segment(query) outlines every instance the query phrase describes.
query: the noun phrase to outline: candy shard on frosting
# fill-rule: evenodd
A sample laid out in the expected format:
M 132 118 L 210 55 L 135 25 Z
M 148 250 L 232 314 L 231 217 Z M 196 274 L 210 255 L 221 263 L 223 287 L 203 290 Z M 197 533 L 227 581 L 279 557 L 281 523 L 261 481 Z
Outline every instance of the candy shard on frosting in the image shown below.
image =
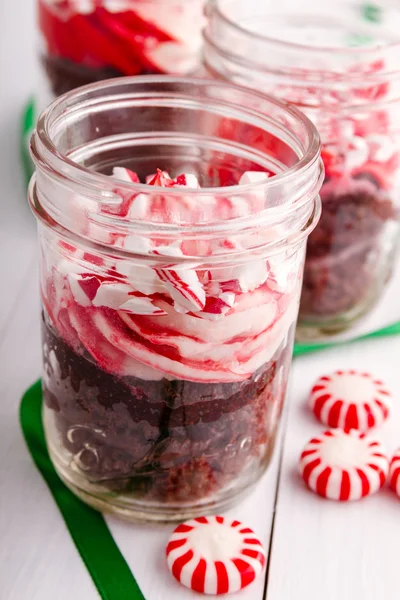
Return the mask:
M 177 187 L 181 186 L 196 189 L 200 188 L 200 186 L 197 177 L 192 173 L 178 175 L 175 179 L 172 179 L 167 171 L 162 171 L 159 169 L 157 169 L 157 173 L 153 175 L 146 178 L 146 183 L 151 186 L 170 187 Z
M 146 297 L 142 297 L 130 296 L 128 300 L 119 306 L 119 310 L 139 315 L 165 315 L 166 313 L 161 309 L 156 306 L 150 299 Z
M 88 307 L 91 306 L 91 301 L 82 284 L 82 278 L 75 274 L 70 274 L 68 277 L 69 285 L 74 299 L 79 305 Z
M 156 273 L 173 299 L 180 305 L 194 312 L 204 309 L 206 297 L 204 289 L 199 280 L 196 271 L 179 271 L 159 269 Z
M 196 176 L 194 174 L 190 173 L 186 173 L 177 177 L 177 182 L 179 185 L 183 185 L 189 188 L 196 189 L 200 189 L 200 185 L 198 180 Z
M 235 272 L 241 291 L 245 293 L 253 291 L 264 284 L 268 277 L 269 271 L 267 263 L 264 259 L 256 262 L 249 263 L 235 268 Z
M 146 185 L 155 185 L 154 181 L 157 177 L 157 175 L 160 179 L 162 176 L 165 180 L 169 180 L 171 179 L 168 172 L 166 171 L 162 171 L 158 168 L 157 172 L 146 176 L 145 181 Z
M 217 320 L 222 317 L 234 306 L 235 302 L 235 293 L 226 292 L 221 294 L 217 297 L 208 297 L 205 305 L 203 311 L 198 315 L 203 318 L 211 320 Z
M 151 186 L 168 187 L 173 187 L 177 183 L 169 176 L 168 172 L 157 169 L 157 171 L 152 178 L 148 181 L 146 181 L 147 184 Z
M 269 178 L 269 174 L 265 172 L 252 171 L 248 171 L 244 173 L 243 174 L 239 181 L 240 186 L 241 185 L 245 185 L 249 184 L 258 183 L 265 181 Z
M 140 183 L 140 179 L 136 173 L 126 168 L 120 167 L 114 167 L 113 170 L 113 176 L 118 179 L 131 183 L 131 182 L 136 183 Z
M 123 303 L 127 301 L 129 294 L 132 290 L 131 286 L 125 283 L 107 282 L 107 281 L 100 284 L 96 294 L 92 301 L 93 306 L 99 307 L 104 306 L 114 309 L 118 309 Z

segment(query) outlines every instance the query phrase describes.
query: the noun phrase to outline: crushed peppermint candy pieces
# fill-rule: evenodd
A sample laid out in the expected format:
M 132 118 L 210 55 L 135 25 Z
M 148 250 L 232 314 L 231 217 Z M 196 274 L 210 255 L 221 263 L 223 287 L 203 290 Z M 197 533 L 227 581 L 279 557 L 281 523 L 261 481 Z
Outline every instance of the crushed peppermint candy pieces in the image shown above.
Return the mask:
M 382 381 L 367 373 L 354 370 L 339 370 L 329 375 L 320 377 L 312 388 L 309 403 L 312 410 L 319 421 L 332 428 L 353 429 L 364 431 L 380 426 L 389 416 L 392 404 L 392 394 Z
M 265 260 L 257 260 L 244 265 L 238 265 L 233 268 L 230 277 L 234 289 L 227 289 L 215 282 L 199 280 L 199 271 L 186 265 L 178 269 L 173 259 L 170 264 L 162 268 L 154 268 L 153 273 L 154 279 L 152 292 L 138 288 L 139 294 L 136 298 L 131 292 L 127 298 L 129 287 L 122 283 L 111 286 L 101 285 L 93 304 L 142 315 L 161 315 L 166 313 L 155 306 L 153 300 L 143 298 L 143 294 L 167 292 L 172 300 L 175 311 L 182 314 L 190 313 L 206 320 L 215 321 L 225 316 L 235 306 L 235 292 L 244 293 L 256 290 L 268 281 L 268 285 L 273 292 L 280 274 L 280 265 L 272 271 Z M 200 190 L 199 179 L 192 173 L 183 173 L 174 178 L 165 170 L 157 169 L 156 173 L 148 175 L 145 179 L 145 184 L 150 187 L 180 190 L 180 194 L 167 197 L 156 191 L 150 194 L 142 192 L 138 193 L 116 188 L 115 193 L 121 196 L 121 204 L 118 210 L 112 207 L 112 214 L 117 214 L 125 218 L 168 223 L 195 222 L 204 209 L 209 212 L 202 214 L 209 220 L 216 218 L 232 218 L 251 214 L 256 205 L 254 196 L 219 197 L 218 195 L 209 199 L 202 198 L 200 202 L 190 195 L 190 190 Z M 179 240 L 172 245 L 160 244 L 159 240 L 120 235 L 115 237 L 114 243 L 128 250 L 155 256 L 183 258 L 190 250 L 196 252 L 196 247 L 190 241 L 185 243 Z M 114 178 L 127 183 L 141 184 L 138 174 L 128 168 L 115 166 L 112 173 Z M 238 185 L 256 184 L 264 182 L 269 178 L 269 172 L 247 171 L 241 175 Z M 74 295 L 78 297 L 81 304 L 87 302 L 82 290 L 73 283 Z M 229 248 L 236 247 L 233 241 L 225 240 Z M 264 195 L 260 194 L 256 197 L 264 203 Z M 111 208 L 105 207 L 105 213 L 109 212 Z M 212 285 L 216 291 L 211 292 Z
M 390 464 L 389 477 L 389 484 L 391 488 L 396 494 L 400 498 L 400 448 L 396 450 L 393 456 Z
M 364 433 L 353 430 L 347 432 L 340 429 L 334 429 L 310 440 L 302 452 L 300 460 L 300 472 L 307 486 L 315 493 L 325 498 L 341 501 L 357 500 L 377 492 L 384 484 L 388 476 L 389 468 L 389 460 L 380 442 Z
M 168 567 L 177 581 L 189 589 L 205 594 L 217 595 L 237 592 L 250 584 L 263 570 L 266 560 L 266 553 L 261 543 L 250 528 L 246 527 L 236 520 L 231 520 L 221 516 L 209 516 L 196 518 L 179 525 L 172 534 L 166 549 Z

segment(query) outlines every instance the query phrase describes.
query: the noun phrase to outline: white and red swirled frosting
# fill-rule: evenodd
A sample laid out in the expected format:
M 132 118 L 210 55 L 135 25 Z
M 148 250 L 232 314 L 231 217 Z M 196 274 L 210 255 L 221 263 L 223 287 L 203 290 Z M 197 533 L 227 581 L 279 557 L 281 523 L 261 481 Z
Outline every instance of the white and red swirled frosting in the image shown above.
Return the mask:
M 107 245 L 154 257 L 171 257 L 171 263 L 160 268 L 144 266 L 129 260 L 115 262 L 111 266 L 98 256 L 59 241 L 55 251 L 46 246 L 43 252 L 42 292 L 44 305 L 52 324 L 64 340 L 79 352 L 86 350 L 101 368 L 117 374 L 155 380 L 163 378 L 208 382 L 229 382 L 246 380 L 271 359 L 285 340 L 297 316 L 302 257 L 299 252 L 284 252 L 266 259 L 254 256 L 243 264 L 221 268 L 199 269 L 194 265 L 177 266 L 174 262 L 185 256 L 195 256 L 201 243 L 202 256 L 208 255 L 204 240 L 175 241 L 167 244 L 155 236 L 144 239 L 119 233 L 108 235 Z M 195 175 L 182 175 L 173 180 L 166 172 L 159 171 L 147 180 L 148 185 L 169 188 L 188 188 L 188 194 L 166 195 L 162 193 L 121 195 L 118 217 L 175 222 L 184 215 L 195 223 L 196 213 L 189 188 L 200 188 Z M 215 196 L 208 215 L 228 218 L 258 210 L 255 198 L 252 194 L 236 200 Z M 138 182 L 137 174 L 123 168 L 114 168 L 114 177 L 123 180 Z M 269 176 L 261 173 L 244 173 L 240 183 L 248 183 Z M 89 235 L 98 236 L 95 225 L 81 212 L 77 217 L 81 223 L 86 218 Z M 235 241 L 228 238 L 217 242 L 231 248 Z
M 108 67 L 114 69 L 122 75 L 137 75 L 143 73 L 158 73 L 185 74 L 193 72 L 199 65 L 202 40 L 201 34 L 205 19 L 203 12 L 204 0 L 39 0 L 39 25 L 49 55 L 59 57 L 94 69 Z

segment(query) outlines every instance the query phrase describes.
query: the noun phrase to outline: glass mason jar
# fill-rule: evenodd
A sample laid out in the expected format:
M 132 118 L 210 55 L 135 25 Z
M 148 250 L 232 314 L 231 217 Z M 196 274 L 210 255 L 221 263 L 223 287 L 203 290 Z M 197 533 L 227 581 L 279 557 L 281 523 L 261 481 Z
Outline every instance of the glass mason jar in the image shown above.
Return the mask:
M 346 329 L 358 318 L 369 311 L 380 296 L 391 274 L 399 235 L 400 161 L 400 62 L 399 11 L 392 9 L 385 12 L 347 0 L 335 4 L 305 0 L 258 5 L 238 0 L 211 0 L 207 10 L 209 20 L 205 35 L 205 63 L 208 73 L 219 79 L 231 81 L 272 94 L 301 108 L 317 126 L 322 140 L 322 156 L 325 168 L 325 180 L 321 191 L 322 217 L 308 241 L 298 328 L 298 340 L 316 339 Z
M 300 295 L 306 240 L 320 215 L 319 190 L 322 180 L 318 133 L 303 114 L 266 96 L 245 89 L 213 81 L 155 76 L 111 80 L 87 86 L 58 98 L 41 116 L 30 146 L 37 171 L 30 184 L 29 201 L 38 221 L 41 256 L 41 280 L 44 370 L 43 381 L 45 431 L 51 458 L 62 479 L 77 495 L 94 507 L 132 519 L 176 520 L 225 507 L 250 489 L 266 469 L 273 451 L 289 370 Z M 159 171 L 149 184 L 138 183 L 161 168 L 178 177 L 176 185 L 161 187 L 166 174 Z M 247 136 L 268 138 L 274 154 L 252 148 Z
M 40 106 L 44 107 L 55 97 L 74 88 L 97 81 L 123 75 L 164 74 L 186 75 L 195 71 L 200 63 L 201 31 L 205 21 L 203 12 L 204 0 L 38 0 L 39 26 L 41 37 L 41 58 L 42 74 Z

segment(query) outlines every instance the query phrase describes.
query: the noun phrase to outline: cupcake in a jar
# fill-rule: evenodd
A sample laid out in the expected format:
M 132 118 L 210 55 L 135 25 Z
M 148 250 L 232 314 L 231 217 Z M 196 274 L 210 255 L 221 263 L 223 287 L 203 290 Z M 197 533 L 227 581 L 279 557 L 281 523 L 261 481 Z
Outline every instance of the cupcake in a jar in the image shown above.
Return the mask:
M 58 98 L 42 115 L 32 141 L 32 153 L 37 169 L 28 197 L 39 224 L 42 312 L 44 422 L 49 452 L 59 475 L 75 493 L 96 508 L 139 520 L 175 520 L 223 509 L 243 496 L 255 485 L 271 461 L 284 400 L 298 312 L 306 242 L 320 215 L 319 191 L 322 174 L 319 139 L 315 127 L 304 115 L 282 103 L 242 88 L 205 79 L 153 77 L 112 79 Z M 256 136 L 262 133 L 283 150 L 281 163 L 247 143 L 242 132 Z
M 399 237 L 400 161 L 400 9 L 381 10 L 348 0 L 334 4 L 304 0 L 259 8 L 233 0 L 211 0 L 208 10 L 209 22 L 205 32 L 205 66 L 213 76 L 273 94 L 297 106 L 313 120 L 321 134 L 325 179 L 321 192 L 322 218 L 308 240 L 302 295 L 297 334 L 299 340 L 317 339 L 347 329 L 375 305 L 391 275 Z M 260 138 L 252 141 L 261 149 L 267 142 Z

